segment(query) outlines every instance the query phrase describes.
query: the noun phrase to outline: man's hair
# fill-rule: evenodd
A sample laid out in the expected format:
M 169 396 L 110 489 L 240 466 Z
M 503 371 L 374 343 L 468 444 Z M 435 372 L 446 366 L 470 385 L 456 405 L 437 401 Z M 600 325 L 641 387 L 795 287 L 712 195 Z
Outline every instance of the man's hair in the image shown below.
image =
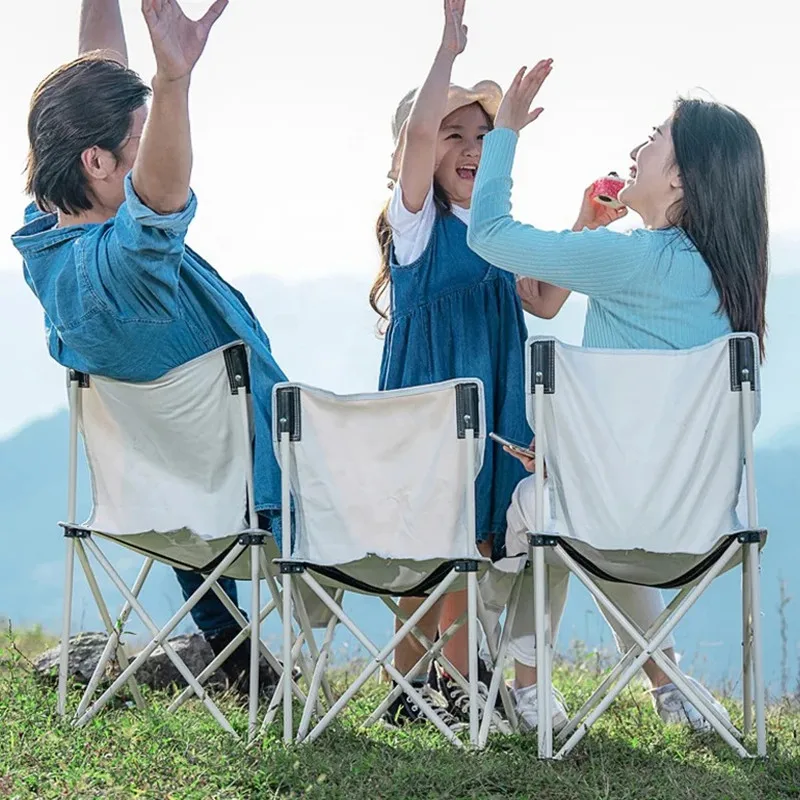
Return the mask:
M 98 54 L 89 54 L 81 57 L 57 69 L 40 83 L 32 97 L 28 121 L 29 148 L 26 189 L 42 210 L 74 214 L 93 208 L 80 158 L 86 149 L 96 147 L 109 151 L 116 157 L 130 134 L 133 112 L 144 105 L 151 91 L 137 74 L 118 62 Z

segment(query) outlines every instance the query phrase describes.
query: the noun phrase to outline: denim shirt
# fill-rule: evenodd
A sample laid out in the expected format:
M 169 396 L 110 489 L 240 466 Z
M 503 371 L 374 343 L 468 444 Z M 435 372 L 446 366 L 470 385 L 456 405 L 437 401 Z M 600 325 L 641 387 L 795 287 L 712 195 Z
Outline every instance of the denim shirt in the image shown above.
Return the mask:
M 239 338 L 250 348 L 255 437 L 254 471 L 256 508 L 261 511 L 277 511 L 280 506 L 280 474 L 271 443 L 271 396 L 273 384 L 287 379 L 272 356 L 269 340 L 241 293 L 234 289 L 205 261 L 184 243 L 188 228 L 196 212 L 197 201 L 193 191 L 183 211 L 160 216 L 140 202 L 128 174 L 125 183 L 125 199 L 114 218 L 102 223 L 88 223 L 58 229 L 56 215 L 42 213 L 34 204 L 26 210 L 26 223 L 11 239 L 23 258 L 25 279 L 44 309 L 47 342 L 51 356 L 65 367 L 118 380 L 137 382 L 153 380 L 174 368 Z

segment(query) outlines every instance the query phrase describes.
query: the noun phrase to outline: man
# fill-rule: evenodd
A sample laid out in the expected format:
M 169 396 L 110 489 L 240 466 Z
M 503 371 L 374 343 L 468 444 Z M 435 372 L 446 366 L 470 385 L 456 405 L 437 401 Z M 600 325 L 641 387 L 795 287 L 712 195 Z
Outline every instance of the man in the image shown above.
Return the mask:
M 36 202 L 26 210 L 26 225 L 11 238 L 23 257 L 26 281 L 43 306 L 50 354 L 63 366 L 124 381 L 147 381 L 238 338 L 250 347 L 255 426 L 255 499 L 264 526 L 273 524 L 280 506 L 280 479 L 271 444 L 271 388 L 285 378 L 272 356 L 268 339 L 243 297 L 184 243 L 198 201 L 190 188 L 192 153 L 188 105 L 190 79 L 212 29 L 228 2 L 216 0 L 200 21 L 188 20 L 175 0 L 143 0 L 142 8 L 158 66 L 150 89 L 127 66 L 127 50 L 118 0 L 82 0 L 79 46 L 80 57 L 56 70 L 42 82 L 33 95 L 28 123 L 30 145 L 26 188 Z M 194 619 L 216 654 L 220 652 L 240 629 L 214 593 L 208 593 L 192 612 Z M 249 642 L 233 653 L 225 668 L 231 679 L 240 678 L 248 663 Z M 175 570 L 185 598 L 195 591 L 203 580 L 197 573 Z M 236 603 L 236 586 L 233 580 L 222 580 L 223 588 Z M 149 113 L 145 101 L 153 94 Z

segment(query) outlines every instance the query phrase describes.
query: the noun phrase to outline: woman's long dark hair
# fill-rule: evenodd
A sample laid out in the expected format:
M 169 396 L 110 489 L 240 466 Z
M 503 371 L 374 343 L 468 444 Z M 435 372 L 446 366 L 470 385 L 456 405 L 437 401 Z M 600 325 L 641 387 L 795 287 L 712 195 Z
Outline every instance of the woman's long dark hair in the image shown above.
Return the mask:
M 670 210 L 669 221 L 683 230 L 708 264 L 720 299 L 720 308 L 728 317 L 734 332 L 754 332 L 758 337 L 762 359 L 765 351 L 765 305 L 768 275 L 768 227 L 766 173 L 764 156 L 760 138 L 750 121 L 737 111 L 719 103 L 681 98 L 676 102 L 671 128 L 676 163 L 683 187 L 683 198 Z
M 391 282 L 390 259 L 392 240 L 392 230 L 387 218 L 388 200 L 376 222 L 376 237 L 379 245 L 381 261 L 378 273 L 371 288 L 369 296 L 370 307 L 380 316 L 379 331 L 383 332 L 389 321 L 388 306 L 381 306 L 381 302 Z M 450 213 L 452 208 L 450 200 L 435 178 L 433 183 L 434 195 L 434 203 L 439 213 Z

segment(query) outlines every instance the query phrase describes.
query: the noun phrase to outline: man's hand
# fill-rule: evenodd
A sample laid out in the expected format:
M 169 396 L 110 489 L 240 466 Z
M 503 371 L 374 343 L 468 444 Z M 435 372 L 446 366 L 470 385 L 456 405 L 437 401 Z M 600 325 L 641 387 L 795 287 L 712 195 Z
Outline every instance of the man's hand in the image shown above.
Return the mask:
M 228 4 L 228 0 L 216 0 L 203 17 L 199 20 L 193 21 L 186 17 L 176 0 L 142 0 L 142 10 L 149 30 L 157 65 L 157 78 L 163 81 L 179 81 L 190 76 L 206 45 L 210 31 Z
M 516 75 L 504 96 L 495 119 L 495 128 L 508 128 L 518 133 L 526 126 L 537 119 L 542 112 L 544 108 L 538 107 L 531 110 L 531 106 L 543 83 L 552 70 L 552 59 L 541 60 L 530 72 L 524 66 Z
M 592 184 L 584 192 L 578 219 L 573 227 L 573 231 L 578 231 L 588 228 L 593 230 L 602 226 L 606 226 L 615 221 L 624 217 L 628 210 L 625 206 L 616 209 L 594 201 L 591 196 Z

